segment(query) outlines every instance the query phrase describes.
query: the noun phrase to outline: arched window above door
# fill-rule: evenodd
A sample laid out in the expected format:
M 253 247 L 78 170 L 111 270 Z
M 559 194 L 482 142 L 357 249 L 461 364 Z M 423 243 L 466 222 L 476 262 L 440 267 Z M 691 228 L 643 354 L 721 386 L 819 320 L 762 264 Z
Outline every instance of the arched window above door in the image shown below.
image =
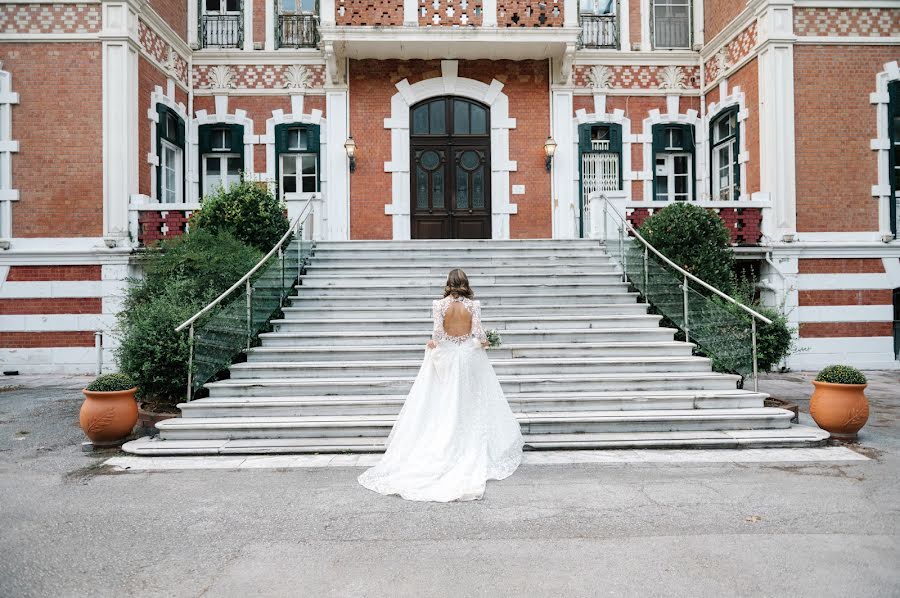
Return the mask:
M 444 97 L 424 101 L 411 109 L 411 135 L 416 136 L 482 136 L 489 135 L 489 112 L 487 108 L 479 103 L 463 98 L 449 98 Z

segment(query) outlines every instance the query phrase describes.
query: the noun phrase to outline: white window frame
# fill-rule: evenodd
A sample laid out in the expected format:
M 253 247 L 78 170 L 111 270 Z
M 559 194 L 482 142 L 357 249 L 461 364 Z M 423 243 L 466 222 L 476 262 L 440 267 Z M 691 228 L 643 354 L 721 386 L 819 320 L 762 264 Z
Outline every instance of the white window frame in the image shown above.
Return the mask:
M 232 152 L 224 153 L 210 153 L 202 155 L 202 177 L 204 194 L 209 194 L 217 191 L 220 189 L 226 189 L 235 183 L 240 182 L 240 168 L 239 170 L 238 179 L 229 183 L 227 169 L 227 160 L 233 158 L 240 159 L 240 155 Z M 212 188 L 207 184 L 208 179 L 207 168 L 207 160 L 211 158 L 215 158 L 220 160 L 219 182 L 217 186 Z
M 740 196 L 740 190 L 737 186 L 735 178 L 735 167 L 738 155 L 737 136 L 740 124 L 735 113 L 719 115 L 711 121 L 712 135 L 711 168 L 710 172 L 711 182 L 711 199 L 722 201 L 737 201 Z M 723 138 L 719 136 L 719 121 L 724 118 L 734 118 L 732 132 L 727 136 Z M 728 159 L 727 165 L 722 166 L 720 154 L 722 149 L 727 149 Z M 727 188 L 721 185 L 722 176 L 723 172 L 727 173 Z
M 288 194 L 308 196 L 319 192 L 319 172 L 318 157 L 316 153 L 308 152 L 286 152 L 279 155 L 279 190 L 284 200 Z M 296 191 L 288 193 L 284 191 L 285 187 L 284 182 L 286 177 L 284 165 L 286 158 L 295 160 L 295 174 L 289 175 L 296 179 Z M 308 157 L 312 158 L 314 169 L 313 174 L 302 174 L 302 162 L 304 157 Z M 303 180 L 307 178 L 313 178 L 314 182 L 314 191 L 303 191 Z
M 238 0 L 238 10 L 229 11 L 227 8 L 228 0 L 219 0 L 219 10 L 213 11 L 208 10 L 207 5 L 207 0 L 203 0 L 202 5 L 202 14 L 207 15 L 240 15 L 240 8 L 241 0 Z
M 293 0 L 296 9 L 292 11 L 284 9 L 284 0 L 277 0 L 278 6 L 279 14 L 290 15 L 314 15 L 318 13 L 315 7 L 315 1 L 313 10 L 307 11 L 303 9 L 303 0 Z
M 231 133 L 230 129 L 222 127 L 220 128 L 212 128 L 211 136 L 216 136 L 221 133 L 222 135 L 222 145 L 218 146 L 215 145 L 216 139 L 211 140 L 210 148 L 212 152 L 232 152 L 232 140 L 230 139 Z
M 651 47 L 654 49 L 691 49 L 693 37 L 693 0 L 650 0 L 650 6 Z M 659 3 L 665 6 L 685 6 L 687 11 L 687 20 L 686 24 L 687 40 L 686 44 L 682 46 L 662 45 L 657 42 L 659 29 L 657 22 L 657 12 Z
M 161 148 L 159 177 L 161 177 L 160 184 L 160 203 L 184 203 L 183 186 L 183 149 L 164 139 L 160 139 Z M 174 170 L 175 185 L 175 189 L 167 189 L 166 180 L 166 169 Z M 172 166 L 167 164 L 167 155 L 171 155 L 173 160 Z M 170 202 L 167 196 L 170 191 L 174 194 L 174 199 Z M 171 151 L 171 154 L 167 154 L 167 150 Z
M 670 202 L 679 201 L 690 201 L 693 197 L 693 157 L 691 153 L 682 151 L 657 153 L 656 158 L 657 162 L 663 159 L 664 165 L 655 164 L 655 176 L 657 177 L 656 196 L 652 199 L 655 201 L 666 201 Z M 677 194 L 675 190 L 675 182 L 677 178 L 683 178 L 687 180 L 686 193 L 682 194 Z M 686 172 L 682 173 L 676 173 L 675 168 L 676 158 L 681 157 L 686 158 Z M 663 192 L 665 197 L 660 200 L 659 176 L 666 176 L 666 188 Z

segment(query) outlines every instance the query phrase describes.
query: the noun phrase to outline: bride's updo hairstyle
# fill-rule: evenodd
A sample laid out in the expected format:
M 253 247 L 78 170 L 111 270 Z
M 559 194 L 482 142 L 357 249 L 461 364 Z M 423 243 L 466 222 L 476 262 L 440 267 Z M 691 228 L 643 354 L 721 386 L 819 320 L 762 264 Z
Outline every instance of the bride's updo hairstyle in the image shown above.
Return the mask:
M 444 289 L 444 297 L 451 295 L 455 297 L 464 297 L 470 299 L 474 298 L 474 293 L 470 287 L 468 279 L 464 271 L 460 269 L 452 269 L 449 274 Z

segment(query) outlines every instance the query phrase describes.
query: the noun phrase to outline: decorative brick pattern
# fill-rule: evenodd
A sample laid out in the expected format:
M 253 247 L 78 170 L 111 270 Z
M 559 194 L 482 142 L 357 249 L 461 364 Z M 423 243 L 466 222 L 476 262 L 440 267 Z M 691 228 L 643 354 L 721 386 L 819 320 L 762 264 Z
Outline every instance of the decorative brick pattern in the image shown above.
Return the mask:
M 758 38 L 757 24 L 755 20 L 746 28 L 725 45 L 718 53 L 704 63 L 704 71 L 707 84 L 712 83 L 730 67 L 752 53 L 757 44 Z
M 732 244 L 740 246 L 750 246 L 759 244 L 762 237 L 761 227 L 762 221 L 762 208 L 726 208 L 709 208 L 716 212 L 725 223 L 730 232 Z M 639 228 L 650 215 L 654 212 L 656 208 L 637 208 L 632 210 L 628 217 L 629 221 L 635 228 Z
M 806 322 L 799 325 L 799 337 L 804 338 L 856 337 L 864 337 L 893 336 L 893 322 Z
M 418 22 L 420 26 L 481 26 L 483 12 L 481 0 L 419 0 L 420 5 Z
M 794 8 L 794 28 L 796 35 L 803 37 L 808 36 L 839 37 L 900 37 L 900 9 L 882 8 Z
M 42 348 L 65 347 L 95 347 L 94 331 L 67 331 L 65 332 L 8 332 L 0 333 L 0 347 L 7 348 Z
M 140 245 L 146 246 L 159 241 L 179 236 L 186 232 L 189 219 L 192 211 L 186 210 L 169 210 L 167 211 L 140 211 L 138 218 L 138 241 Z
M 613 66 L 603 66 L 609 74 L 608 84 L 604 89 L 659 89 L 664 83 L 664 73 L 667 67 L 663 66 L 631 65 L 615 65 Z M 682 72 L 685 89 L 699 89 L 699 68 L 695 66 L 683 66 L 678 67 Z M 574 67 L 574 80 L 576 87 L 591 88 L 591 83 L 590 73 L 593 66 L 589 65 L 579 65 Z M 603 87 L 597 90 L 602 91 Z
M 95 33 L 101 30 L 101 5 L 97 3 L 80 3 L 64 4 L 60 3 L 36 4 L 16 4 L 0 4 L 0 30 L 4 33 L 34 34 L 85 33 Z
M 821 258 L 819 259 L 803 259 L 799 260 L 799 274 L 818 274 L 823 273 L 830 274 L 859 273 L 885 273 L 883 261 L 877 258 L 845 258 L 829 259 Z
M 865 305 L 892 305 L 892 289 L 866 290 L 800 290 L 798 294 L 799 306 L 842 306 Z
M 497 17 L 498 25 L 502 27 L 562 27 L 564 18 L 562 0 L 547 0 L 543 1 L 527 0 L 501 0 L 497 6 Z
M 140 43 L 144 51 L 151 56 L 160 64 L 164 66 L 171 75 L 184 85 L 188 85 L 188 63 L 166 42 L 152 29 L 143 22 L 139 20 L 138 34 Z
M 6 281 L 11 282 L 40 281 L 101 281 L 101 266 L 97 265 L 88 266 L 11 266 Z
M 34 298 L 12 299 L 0 299 L 0 315 L 34 315 L 57 314 L 102 314 L 102 299 L 98 297 L 83 297 L 81 298 Z
M 230 68 L 233 75 L 234 89 L 287 89 L 289 81 L 287 72 L 291 65 L 231 65 Z M 213 65 L 194 65 L 193 70 L 193 85 L 195 90 L 211 89 L 214 87 L 210 75 Z M 309 88 L 322 88 L 325 83 L 325 65 L 303 65 L 309 75 L 308 84 Z
M 403 25 L 404 9 L 402 0 L 338 0 L 336 4 L 336 25 L 362 26 L 399 26 Z

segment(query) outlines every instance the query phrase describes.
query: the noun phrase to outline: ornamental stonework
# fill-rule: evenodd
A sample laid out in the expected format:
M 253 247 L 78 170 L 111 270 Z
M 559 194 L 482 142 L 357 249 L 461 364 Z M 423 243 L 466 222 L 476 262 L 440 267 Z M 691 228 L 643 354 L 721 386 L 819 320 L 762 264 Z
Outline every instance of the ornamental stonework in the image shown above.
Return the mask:
M 563 9 L 563 0 L 500 0 L 497 4 L 497 19 L 499 27 L 562 27 L 564 18 Z
M 298 70 L 295 65 L 231 65 L 223 68 L 228 70 L 229 89 L 239 90 L 244 89 L 278 89 L 287 90 L 300 88 L 298 81 Z M 193 65 L 193 85 L 195 90 L 210 90 L 223 88 L 221 82 L 222 65 Z M 304 84 L 301 88 L 322 88 L 325 83 L 325 65 L 303 65 L 305 72 L 303 76 Z
M 613 65 L 592 66 L 588 65 L 576 65 L 574 69 L 574 80 L 576 87 L 595 89 L 597 91 L 620 89 L 672 89 L 675 84 L 684 89 L 690 90 L 699 89 L 699 68 L 695 66 L 683 66 Z
M 419 10 L 418 21 L 420 26 L 458 26 L 481 26 L 483 14 L 482 0 L 419 0 Z
M 101 7 L 100 3 L 42 4 L 0 4 L 0 32 L 22 34 L 57 34 L 98 33 L 101 28 Z
M 724 74 L 729 67 L 736 64 L 753 52 L 757 44 L 758 38 L 757 22 L 755 20 L 746 28 L 724 46 L 719 52 L 704 63 L 704 71 L 706 83 L 711 83 Z
M 165 68 L 171 76 L 183 84 L 188 85 L 188 62 L 176 52 L 172 46 L 142 21 L 138 21 L 138 36 L 140 44 L 143 50 Z
M 336 0 L 336 25 L 365 26 L 399 26 L 403 24 L 404 11 L 403 0 Z
M 812 36 L 833 37 L 900 37 L 900 9 L 884 8 L 795 8 L 793 21 L 795 34 L 802 37 Z

